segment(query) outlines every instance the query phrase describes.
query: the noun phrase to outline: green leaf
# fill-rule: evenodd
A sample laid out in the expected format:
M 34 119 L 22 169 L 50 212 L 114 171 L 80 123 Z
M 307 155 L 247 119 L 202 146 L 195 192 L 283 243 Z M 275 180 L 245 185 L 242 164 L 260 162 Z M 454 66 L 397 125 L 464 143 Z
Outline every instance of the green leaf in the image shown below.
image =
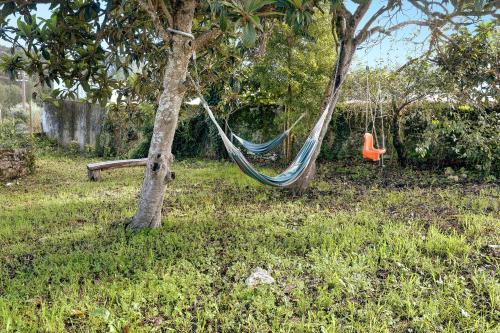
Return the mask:
M 219 18 L 219 22 L 220 28 L 222 31 L 226 31 L 228 26 L 228 20 L 226 15 L 225 12 L 222 12 Z
M 250 20 L 255 27 L 261 31 L 263 30 L 263 29 L 260 22 L 260 18 L 258 16 L 254 15 L 253 15 L 249 17 L 250 19 Z
M 18 18 L 17 22 L 17 26 L 18 28 L 22 33 L 22 34 L 26 36 L 29 35 L 29 29 L 28 25 L 24 22 L 23 22 L 21 18 Z
M 254 46 L 256 41 L 256 31 L 254 26 L 251 22 L 247 22 L 243 27 L 242 36 L 242 42 L 244 47 L 249 48 Z
M 89 92 L 91 88 L 90 87 L 89 83 L 87 81 L 83 81 L 81 82 L 82 88 L 83 88 L 85 92 Z
M 247 14 L 253 14 L 263 7 L 267 5 L 272 4 L 276 1 L 273 0 L 247 0 L 244 7 Z
M 43 56 L 46 60 L 50 60 L 50 53 L 45 49 L 47 48 L 42 48 L 42 50 L 41 51 Z

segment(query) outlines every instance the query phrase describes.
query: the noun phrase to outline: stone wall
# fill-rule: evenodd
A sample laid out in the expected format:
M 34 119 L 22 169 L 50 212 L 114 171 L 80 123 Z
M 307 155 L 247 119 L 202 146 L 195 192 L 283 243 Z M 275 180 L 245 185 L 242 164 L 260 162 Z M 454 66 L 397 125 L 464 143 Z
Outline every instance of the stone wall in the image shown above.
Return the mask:
M 95 148 L 97 143 L 105 113 L 105 108 L 98 105 L 73 101 L 60 101 L 58 106 L 50 102 L 44 103 L 42 118 L 42 131 L 50 138 L 56 140 L 61 146 L 68 146 L 72 141 L 76 141 L 82 150 L 87 144 Z
M 24 176 L 30 173 L 34 170 L 34 156 L 31 150 L 25 148 L 15 149 L 4 149 L 0 148 L 0 180 L 8 180 Z

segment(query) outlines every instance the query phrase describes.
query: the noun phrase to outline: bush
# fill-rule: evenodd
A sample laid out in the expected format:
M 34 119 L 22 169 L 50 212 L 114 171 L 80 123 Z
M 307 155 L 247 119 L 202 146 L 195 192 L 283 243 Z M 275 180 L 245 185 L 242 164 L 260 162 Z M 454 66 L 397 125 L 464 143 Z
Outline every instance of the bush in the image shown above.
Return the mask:
M 172 148 L 172 152 L 177 159 L 191 158 L 196 157 L 219 158 L 223 157 L 225 149 L 215 129 L 204 114 L 198 114 L 189 119 L 180 120 L 176 131 Z M 151 139 L 153 132 L 153 124 L 151 120 L 151 124 L 145 124 L 142 128 L 140 136 L 144 139 L 131 149 L 129 156 L 132 158 L 140 158 L 147 157 Z
M 345 106 L 338 105 L 332 116 L 332 118 L 326 135 L 322 145 L 320 154 L 318 158 L 322 160 L 332 161 L 359 158 L 361 150 L 362 138 L 364 130 L 360 124 L 354 128 L 351 127 L 347 114 Z
M 18 129 L 15 122 L 11 120 L 4 120 L 4 124 L 0 124 L 0 148 L 14 149 L 15 148 L 28 148 L 32 147 L 33 142 L 32 141 L 31 136 Z
M 77 155 L 79 154 L 81 149 L 80 150 L 80 145 L 77 140 L 74 140 L 70 141 L 68 146 L 67 148 L 69 153 L 73 155 Z
M 154 119 L 154 105 L 143 103 L 144 104 L 131 103 L 127 104 L 123 103 L 119 104 L 114 103 L 109 105 L 102 127 L 97 149 L 96 153 L 101 156 L 126 157 L 130 155 L 130 151 L 135 149 L 138 144 L 147 139 L 141 133 L 147 132 L 149 127 L 152 126 Z
M 483 110 L 474 109 L 468 106 L 452 107 L 444 105 L 433 105 L 414 110 L 405 120 L 405 144 L 408 150 L 408 155 L 412 163 L 417 165 L 422 164 L 444 167 L 445 166 L 464 167 L 484 175 L 500 173 L 500 136 L 499 109 Z

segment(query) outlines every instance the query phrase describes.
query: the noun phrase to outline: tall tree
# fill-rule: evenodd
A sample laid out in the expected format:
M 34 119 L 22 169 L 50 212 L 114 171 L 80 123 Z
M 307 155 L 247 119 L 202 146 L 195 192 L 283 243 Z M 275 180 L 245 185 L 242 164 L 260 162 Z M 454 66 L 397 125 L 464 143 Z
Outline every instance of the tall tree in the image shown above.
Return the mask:
M 110 68 L 120 69 L 127 74 L 132 64 L 151 69 L 151 77 L 162 73 L 162 91 L 159 99 L 147 165 L 137 211 L 130 225 L 132 229 L 158 227 L 161 223 L 161 209 L 166 185 L 172 178 L 171 166 L 173 161 L 171 150 L 180 108 L 189 85 L 186 78 L 193 52 L 206 48 L 226 30 L 233 26 L 243 31 L 242 38 L 245 46 L 251 46 L 256 38 L 256 30 L 261 28 L 260 17 L 267 15 L 274 9 L 266 6 L 274 2 L 266 0 L 234 1 L 154 0 L 122 1 L 46 1 L 42 0 L 24 1 L 2 1 L 0 11 L 0 37 L 24 51 L 25 59 L 20 60 L 16 55 L 4 60 L 3 67 L 14 74 L 16 70 L 23 69 L 38 74 L 42 82 L 49 85 L 53 82 L 63 82 L 68 89 L 64 92 L 55 90 L 56 95 L 71 96 L 75 95 L 71 88 L 81 86 L 93 100 L 105 100 L 119 84 L 110 74 Z M 50 2 L 53 13 L 49 19 L 36 18 L 36 5 Z M 18 21 L 14 24 L 10 24 L 11 14 L 18 14 Z
M 109 67 L 114 66 L 128 72 L 131 63 L 161 64 L 153 75 L 163 75 L 163 86 L 158 106 L 148 160 L 137 211 L 130 225 L 132 229 L 158 227 L 161 223 L 162 204 L 166 185 L 172 178 L 171 166 L 173 161 L 171 149 L 181 104 L 188 88 L 186 78 L 193 51 L 208 47 L 233 21 L 242 33 L 243 46 L 250 46 L 256 39 L 257 30 L 261 29 L 261 18 L 276 10 L 283 11 L 290 25 L 303 25 L 308 23 L 311 13 L 322 0 L 235 0 L 221 1 L 169 0 L 103 1 L 0 0 L 0 37 L 25 50 L 26 60 L 15 63 L 7 62 L 6 66 L 12 71 L 22 67 L 48 84 L 61 79 L 68 88 L 79 84 L 94 97 L 104 99 L 110 95 L 114 82 L 109 76 Z M 370 0 L 356 1 L 330 0 L 332 31 L 337 42 L 338 52 L 338 67 L 326 90 L 324 104 L 339 89 L 348 70 L 357 47 L 375 34 L 387 34 L 409 25 L 428 26 L 436 38 L 443 35 L 442 29 L 447 26 L 460 26 L 473 21 L 472 17 L 483 15 L 494 15 L 498 1 L 459 0 L 438 2 L 427 0 L 385 0 L 371 17 L 365 18 L 374 2 Z M 393 17 L 404 9 L 407 4 L 422 14 L 423 19 L 411 19 L 394 23 L 387 17 L 384 25 L 378 25 L 378 21 L 382 16 Z M 54 14 L 47 20 L 37 19 L 35 15 L 36 5 L 42 3 L 50 3 Z M 301 180 L 295 185 L 301 189 L 308 185 L 314 174 L 315 163 L 311 163 Z M 333 100 L 320 136 L 321 142 L 326 133 L 338 95 Z M 10 24 L 10 14 L 18 14 L 17 25 Z M 314 161 L 319 153 L 319 147 L 313 157 Z
M 444 97 L 447 91 L 448 84 L 440 78 L 439 74 L 436 68 L 432 66 L 427 59 L 417 59 L 406 64 L 390 74 L 386 83 L 386 90 L 390 104 L 390 115 L 391 119 L 390 126 L 392 138 L 392 143 L 397 155 L 398 163 L 404 168 L 407 164 L 407 152 L 403 141 L 403 137 L 400 124 L 405 112 L 412 104 L 423 100 L 429 97 L 434 99 Z
M 315 119 L 322 100 L 322 90 L 329 80 L 329 70 L 335 58 L 335 51 L 333 45 L 333 39 L 329 30 L 329 20 L 328 13 L 315 15 L 306 32 L 296 32 L 289 26 L 281 22 L 276 22 L 267 32 L 266 53 L 249 59 L 253 62 L 242 84 L 243 94 L 236 97 L 247 105 L 251 104 L 257 106 L 261 103 L 266 106 L 272 103 L 279 112 L 274 122 L 282 125 L 284 130 L 290 127 L 303 113 L 306 117 L 299 123 L 293 132 L 301 137 L 307 137 L 308 131 Z M 285 161 L 291 158 L 292 135 L 289 135 L 283 146 Z

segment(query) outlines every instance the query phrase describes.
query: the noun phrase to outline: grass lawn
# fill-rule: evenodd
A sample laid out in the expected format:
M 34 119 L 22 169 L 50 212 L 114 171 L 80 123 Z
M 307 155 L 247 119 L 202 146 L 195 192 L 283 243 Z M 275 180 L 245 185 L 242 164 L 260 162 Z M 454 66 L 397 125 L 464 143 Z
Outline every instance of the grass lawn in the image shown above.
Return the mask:
M 103 172 L 103 181 L 95 183 L 86 180 L 85 159 L 45 156 L 38 159 L 36 173 L 9 187 L 0 183 L 0 332 L 155 332 L 271 332 L 499 332 L 500 309 L 499 248 L 492 246 L 500 244 L 499 187 L 491 184 L 456 183 L 434 173 L 390 170 L 383 176 L 376 166 L 361 164 L 355 167 L 324 165 L 314 186 L 301 196 L 261 186 L 244 176 L 232 164 L 200 161 L 178 162 L 175 167 L 177 178 L 168 189 L 164 205 L 164 226 L 158 230 L 130 233 L 124 230 L 126 219 L 133 215 L 142 175 L 141 168 Z M 255 267 L 268 269 L 277 282 L 273 285 L 246 287 L 245 280 Z

